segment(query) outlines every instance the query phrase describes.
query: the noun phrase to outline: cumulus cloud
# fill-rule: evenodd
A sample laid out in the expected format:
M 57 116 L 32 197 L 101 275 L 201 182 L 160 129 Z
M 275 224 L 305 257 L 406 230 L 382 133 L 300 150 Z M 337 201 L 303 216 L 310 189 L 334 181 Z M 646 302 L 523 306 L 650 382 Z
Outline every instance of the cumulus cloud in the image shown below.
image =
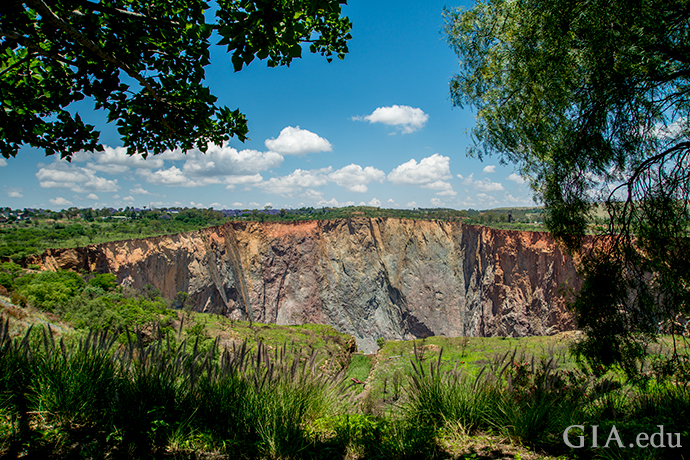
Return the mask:
M 8 197 L 13 198 L 23 198 L 23 195 L 18 191 L 10 191 L 8 192 L 7 193 Z
M 114 174 L 120 174 L 128 171 L 132 168 L 137 169 L 156 169 L 164 167 L 164 158 L 160 155 L 150 155 L 145 159 L 139 154 L 128 155 L 125 147 L 114 147 L 104 146 L 103 152 L 91 152 L 79 151 L 72 155 L 72 162 L 78 163 L 83 162 L 88 162 L 89 169 L 102 172 Z
M 510 203 L 515 204 L 519 203 L 525 205 L 530 205 L 533 201 L 532 197 L 528 196 L 520 197 L 516 197 L 511 194 L 506 194 L 504 198 L 505 200 L 506 201 Z
M 134 188 L 130 189 L 130 194 L 137 195 L 152 195 L 152 193 L 147 190 L 143 189 L 140 184 L 136 184 Z
M 496 169 L 496 166 L 494 165 L 487 165 L 487 166 L 483 168 L 483 173 L 487 174 L 490 173 L 495 173 Z
M 367 204 L 370 206 L 376 207 L 380 207 L 382 203 L 381 201 L 376 198 L 374 198 Z
M 72 202 L 62 197 L 55 197 L 57 198 L 53 198 L 49 199 L 50 203 L 57 206 L 65 206 L 72 205 Z
M 432 205 L 436 206 L 437 207 L 441 206 L 444 204 L 441 199 L 437 198 L 432 198 L 430 201 Z
M 500 204 L 498 200 L 492 196 L 488 195 L 485 193 L 480 193 L 476 195 L 477 200 L 484 206 L 495 206 Z
M 324 200 L 323 193 L 323 192 L 309 188 L 309 189 L 306 190 L 300 195 L 310 200 L 318 202 Z M 304 205 L 304 204 L 300 204 L 299 207 L 305 206 Z
M 429 188 L 427 189 L 437 190 L 436 194 L 442 196 L 454 196 L 458 193 L 454 191 L 450 183 L 443 181 L 439 180 L 428 184 L 422 185 L 423 188 Z
M 384 172 L 371 166 L 363 168 L 359 165 L 351 164 L 329 174 L 328 178 L 340 186 L 346 187 L 349 191 L 362 193 L 368 190 L 367 184 L 373 181 L 381 181 L 386 177 Z
M 271 151 L 287 155 L 303 155 L 309 153 L 315 153 L 332 150 L 331 144 L 325 139 L 312 132 L 299 128 L 299 126 L 295 127 L 288 126 L 282 130 L 277 139 L 267 139 L 265 142 L 266 147 Z
M 433 183 L 437 181 L 451 178 L 449 166 L 449 157 L 442 156 L 437 153 L 429 157 L 424 158 L 418 163 L 414 158 L 400 165 L 394 169 L 388 176 L 388 180 L 397 185 L 425 185 Z
M 481 192 L 490 192 L 501 191 L 505 190 L 502 184 L 497 182 L 493 182 L 488 179 L 478 180 L 474 180 L 473 174 L 470 174 L 470 176 L 464 179 L 462 175 L 458 175 L 459 178 L 462 179 L 464 184 L 472 187 L 477 190 Z
M 317 206 L 328 207 L 339 207 L 350 206 L 354 205 L 354 201 L 340 202 L 337 199 L 333 198 L 333 199 L 326 201 L 327 200 L 322 200 L 317 202 Z
M 100 198 L 95 194 L 91 193 L 87 195 L 86 198 L 92 200 L 97 200 Z
M 262 152 L 248 149 L 239 151 L 226 144 L 219 146 L 210 146 L 206 153 L 195 150 L 190 151 L 185 155 L 180 155 L 179 151 L 167 151 L 160 155 L 166 160 L 170 159 L 185 160 L 181 169 L 173 165 L 166 169 L 160 169 L 156 171 L 146 170 L 139 170 L 138 174 L 148 183 L 168 186 L 197 187 L 213 184 L 227 184 L 227 188 L 232 189 L 237 185 L 257 183 L 263 180 L 259 172 L 280 166 L 284 160 L 283 156 L 275 152 Z
M 187 177 L 180 169 L 175 166 L 172 166 L 167 169 L 162 169 L 154 172 L 148 171 L 141 173 L 147 182 L 152 184 L 172 186 L 197 187 L 204 184 L 202 182 L 194 181 Z
M 483 192 L 487 192 L 500 191 L 505 190 L 502 184 L 497 182 L 493 182 L 489 180 L 477 180 L 473 185 L 474 188 L 478 190 Z
M 236 186 L 241 185 L 251 185 L 259 183 L 263 181 L 262 175 L 258 174 L 253 175 L 235 176 L 226 177 L 225 181 L 227 184 L 226 189 L 233 190 Z
M 523 177 L 515 173 L 512 173 L 505 179 L 516 182 L 518 184 L 524 184 L 526 181 Z
M 400 165 L 388 174 L 388 180 L 394 184 L 399 185 L 414 185 L 434 190 L 440 195 L 454 196 L 457 193 L 452 190 L 452 186 L 446 180 L 451 178 L 449 163 L 450 158 L 437 154 L 424 158 L 418 163 L 414 158 Z
M 39 181 L 39 185 L 43 188 L 65 188 L 78 193 L 85 192 L 114 192 L 118 190 L 117 180 L 110 180 L 97 176 L 93 170 L 86 168 L 76 166 L 61 160 L 58 160 L 48 165 L 39 163 L 39 171 L 35 174 Z
M 240 151 L 226 145 L 220 146 L 211 146 L 205 154 L 198 151 L 189 152 L 182 170 L 184 174 L 193 177 L 235 176 L 252 175 L 281 165 L 284 159 L 282 155 L 273 151 L 263 152 L 248 149 Z
M 6 160 L 4 158 L 0 158 L 0 167 L 5 167 L 7 164 Z
M 314 170 L 307 170 L 297 169 L 287 176 L 275 177 L 261 183 L 257 185 L 266 191 L 283 195 L 292 195 L 301 191 L 302 189 L 322 186 L 328 183 L 327 174 L 331 173 L 331 167 Z
M 406 207 L 410 208 L 414 208 L 418 206 L 416 202 L 415 201 L 411 201 L 407 203 Z
M 371 123 L 383 123 L 387 125 L 397 126 L 401 130 L 403 134 L 413 132 L 422 128 L 430 117 L 419 108 L 415 108 L 408 106 L 393 105 L 389 107 L 380 107 L 376 109 L 369 115 L 361 117 L 353 117 L 352 119 L 358 121 L 367 121 Z

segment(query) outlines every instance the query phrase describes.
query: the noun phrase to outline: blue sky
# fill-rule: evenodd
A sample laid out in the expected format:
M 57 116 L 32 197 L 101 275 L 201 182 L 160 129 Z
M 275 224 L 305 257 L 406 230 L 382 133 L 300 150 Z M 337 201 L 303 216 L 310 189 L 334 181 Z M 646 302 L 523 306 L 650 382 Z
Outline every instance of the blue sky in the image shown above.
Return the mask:
M 508 166 L 500 165 L 497 158 L 485 158 L 483 162 L 466 156 L 475 114 L 469 109 L 453 108 L 447 84 L 457 70 L 457 58 L 442 37 L 443 8 L 470 4 L 430 1 L 350 0 L 344 11 L 354 23 L 346 60 L 327 63 L 323 57 L 306 53 L 289 67 L 267 68 L 265 62 L 256 60 L 236 74 L 223 47 L 213 47 L 211 64 L 207 69 L 207 82 L 221 105 L 242 110 L 248 117 L 250 140 L 242 143 L 235 139 L 204 154 L 197 152 L 169 152 L 146 159 L 124 156 L 115 126 L 106 123 L 104 114 L 93 111 L 85 101 L 76 107 L 81 116 L 101 129 L 105 153 L 82 152 L 75 155 L 72 163 L 44 155 L 42 151 L 24 147 L 15 158 L 0 161 L 0 205 L 14 208 L 33 207 L 43 208 L 152 206 L 213 207 L 217 209 L 254 208 L 287 208 L 358 205 L 363 204 L 391 208 L 439 207 L 484 209 L 502 206 L 534 206 L 528 185 Z

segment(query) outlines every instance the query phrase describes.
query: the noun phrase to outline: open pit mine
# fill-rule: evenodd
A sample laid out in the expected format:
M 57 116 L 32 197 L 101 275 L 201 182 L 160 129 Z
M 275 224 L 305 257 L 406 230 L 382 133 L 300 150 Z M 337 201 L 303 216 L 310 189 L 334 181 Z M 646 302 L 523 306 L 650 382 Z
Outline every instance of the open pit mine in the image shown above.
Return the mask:
M 434 335 L 457 336 L 512 336 L 547 335 L 576 328 L 574 318 L 566 306 L 566 296 L 580 285 L 573 260 L 547 233 L 499 230 L 453 222 L 412 220 L 388 218 L 354 218 L 348 219 L 272 223 L 236 222 L 187 233 L 93 245 L 81 248 L 49 250 L 32 261 L 48 269 L 67 269 L 116 274 L 121 284 L 140 290 L 149 283 L 171 300 L 179 291 L 187 292 L 194 310 L 264 323 L 291 324 L 322 323 L 355 336 L 361 351 L 376 350 L 376 339 L 412 339 Z

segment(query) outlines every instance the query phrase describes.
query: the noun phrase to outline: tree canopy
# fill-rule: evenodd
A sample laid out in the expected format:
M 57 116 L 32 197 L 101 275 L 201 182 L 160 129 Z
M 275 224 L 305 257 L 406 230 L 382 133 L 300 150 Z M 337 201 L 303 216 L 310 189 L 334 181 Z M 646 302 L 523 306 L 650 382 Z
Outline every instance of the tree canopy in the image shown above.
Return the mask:
M 675 330 L 684 323 L 690 306 L 690 216 L 688 206 L 690 187 L 690 2 L 684 0 L 593 0 L 584 2 L 565 0 L 479 0 L 471 10 L 447 10 L 445 32 L 449 43 L 460 58 L 460 71 L 449 83 L 454 105 L 475 107 L 477 115 L 472 155 L 499 154 L 503 162 L 514 163 L 530 181 L 536 196 L 547 207 L 547 227 L 573 251 L 582 252 L 583 285 L 573 303 L 580 327 L 588 334 L 578 350 L 599 364 L 620 364 L 632 371 L 636 360 L 644 354 L 645 344 L 659 332 Z M 607 217 L 608 227 L 604 235 L 584 240 L 590 221 L 599 211 Z
M 342 59 L 348 51 L 351 23 L 347 17 L 341 17 L 341 0 L 218 0 L 211 6 L 203 0 L 169 0 L 161 1 L 115 0 L 92 1 L 88 0 L 8 0 L 0 5 L 0 151 L 5 158 L 15 156 L 22 145 L 27 144 L 68 159 L 76 150 L 101 150 L 98 130 L 68 108 L 72 102 L 92 97 L 96 108 L 107 111 L 108 122 L 116 122 L 123 142 L 131 154 L 137 151 L 144 155 L 176 148 L 206 150 L 208 143 L 220 144 L 232 136 L 244 141 L 248 131 L 245 117 L 240 111 L 216 106 L 217 99 L 204 84 L 205 68 L 209 63 L 209 50 L 211 40 L 228 48 L 236 72 L 256 58 L 267 59 L 268 66 L 290 65 L 293 59 L 301 57 L 303 43 L 308 44 L 311 53 L 319 53 L 331 61 L 334 55 Z M 216 22 L 207 22 L 214 12 Z

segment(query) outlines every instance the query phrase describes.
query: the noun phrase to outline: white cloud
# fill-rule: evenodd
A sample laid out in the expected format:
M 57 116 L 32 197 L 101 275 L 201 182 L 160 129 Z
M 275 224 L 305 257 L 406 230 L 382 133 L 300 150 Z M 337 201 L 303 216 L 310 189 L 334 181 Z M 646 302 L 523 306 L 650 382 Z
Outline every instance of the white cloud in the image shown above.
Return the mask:
M 139 173 L 144 177 L 147 182 L 152 184 L 174 186 L 195 187 L 203 184 L 202 183 L 194 181 L 185 176 L 181 170 L 174 165 L 167 169 L 162 169 L 154 172 L 148 171 Z
M 437 190 L 437 195 L 444 196 L 454 196 L 458 193 L 454 191 L 450 183 L 443 181 L 439 180 L 428 184 L 422 185 L 423 188 L 429 188 L 427 189 Z
M 382 203 L 381 201 L 376 198 L 374 198 L 367 204 L 370 206 L 376 207 L 380 207 Z
M 318 187 L 327 184 L 327 176 L 331 171 L 331 167 L 310 171 L 298 169 L 286 176 L 272 178 L 267 181 L 262 182 L 256 185 L 272 193 L 276 193 L 284 195 L 292 195 L 306 188 Z
M 114 192 L 118 190 L 117 180 L 109 180 L 102 177 L 96 176 L 95 172 L 88 168 L 79 167 L 68 163 L 62 160 L 58 160 L 48 165 L 39 163 L 39 171 L 35 174 L 42 188 L 65 188 L 78 193 L 99 191 L 100 192 Z
M 487 165 L 487 166 L 483 168 L 483 173 L 487 174 L 490 173 L 495 173 L 496 169 L 496 166 L 494 165 Z
M 505 190 L 502 184 L 497 182 L 493 182 L 488 179 L 478 180 L 474 180 L 473 175 L 474 174 L 470 174 L 470 177 L 464 178 L 460 175 L 457 176 L 462 179 L 464 184 L 473 187 L 473 188 L 482 192 L 492 192 Z
M 384 172 L 371 166 L 363 168 L 359 165 L 354 164 L 350 164 L 328 175 L 328 178 L 340 186 L 346 187 L 349 191 L 362 193 L 368 190 L 367 184 L 373 181 L 377 181 L 381 182 L 386 177 Z
M 55 197 L 57 198 L 52 199 L 54 198 L 49 199 L 50 203 L 57 206 L 63 206 L 72 205 L 72 202 L 62 197 Z
M 231 188 L 236 184 L 257 182 L 263 180 L 258 173 L 281 165 L 284 159 L 282 155 L 276 152 L 261 152 L 254 150 L 236 150 L 225 143 L 221 146 L 210 145 L 206 153 L 196 149 L 185 152 L 178 149 L 172 151 L 168 150 L 156 156 L 150 155 L 145 159 L 140 155 L 129 156 L 123 147 L 111 148 L 106 146 L 104 152 L 77 152 L 73 158 L 75 163 L 88 161 L 87 168 L 76 168 L 82 171 L 101 171 L 114 174 L 122 174 L 135 167 L 138 175 L 151 184 L 171 186 L 196 187 L 224 183 L 229 184 Z M 42 182 L 42 187 L 56 187 L 61 183 L 71 183 L 70 189 L 77 192 L 92 189 L 105 192 L 103 184 L 81 184 L 85 181 L 73 180 L 75 171 L 73 168 L 73 176 L 65 180 L 57 180 L 44 171 L 39 178 Z M 129 193 L 136 195 L 156 195 L 137 185 Z M 181 167 L 171 165 L 166 168 L 166 161 L 185 161 Z M 98 177 L 101 182 L 106 180 Z
M 492 182 L 488 180 L 480 180 L 476 181 L 473 185 L 474 188 L 480 191 L 485 192 L 501 191 L 505 189 L 504 188 L 501 183 L 496 182 Z
M 225 189 L 232 190 L 238 185 L 251 185 L 259 183 L 263 181 L 262 175 L 258 174 L 253 175 L 237 176 L 230 176 L 225 179 L 225 182 L 228 184 Z
M 7 161 L 3 158 L 0 158 L 0 167 L 5 167 L 7 165 Z
M 476 195 L 477 200 L 484 206 L 495 206 L 500 204 L 498 200 L 492 196 L 488 195 L 485 193 L 480 193 Z
M 438 195 L 454 196 L 457 194 L 452 190 L 452 185 L 444 180 L 452 178 L 449 166 L 449 158 L 437 153 L 429 157 L 423 158 L 418 164 L 414 158 L 400 165 L 388 174 L 388 180 L 394 184 L 399 185 L 414 185 L 433 190 L 436 190 Z
M 388 180 L 394 184 L 399 185 L 419 185 L 419 186 L 431 184 L 437 181 L 451 178 L 449 166 L 449 157 L 442 156 L 437 153 L 429 157 L 424 158 L 418 163 L 414 158 L 396 167 L 392 172 L 388 174 Z
M 133 203 L 135 200 L 136 199 L 132 196 L 128 196 L 123 198 L 123 201 L 125 201 L 129 203 Z
M 8 192 L 7 193 L 8 197 L 13 198 L 23 198 L 23 195 L 18 191 L 10 191 Z
M 87 195 L 86 198 L 92 200 L 97 200 L 100 198 L 95 194 L 91 193 Z
M 519 203 L 525 205 L 529 205 L 533 204 L 533 198 L 528 196 L 520 197 L 516 197 L 511 194 L 506 194 L 504 198 L 506 202 L 512 203 L 515 204 Z
M 89 162 L 89 168 L 97 171 L 114 174 L 120 174 L 126 172 L 131 168 L 140 169 L 156 169 L 164 167 L 164 158 L 160 155 L 149 155 L 145 160 L 142 155 L 136 153 L 132 155 L 127 154 L 127 150 L 123 147 L 114 147 L 104 146 L 104 151 L 100 152 L 90 152 L 80 151 L 75 153 L 72 157 L 72 162 Z
M 318 191 L 310 188 L 308 189 L 301 195 L 310 200 L 318 202 L 324 200 L 323 193 L 324 192 Z M 302 208 L 303 204 L 299 206 Z
M 512 173 L 505 179 L 516 182 L 518 184 L 524 184 L 526 181 L 523 177 L 515 173 Z
M 437 207 L 442 206 L 444 203 L 438 198 L 433 198 L 429 201 L 431 201 L 431 204 Z
M 312 132 L 295 127 L 288 126 L 282 130 L 277 139 L 267 139 L 265 142 L 266 147 L 271 151 L 287 155 L 303 155 L 309 153 L 314 153 L 333 150 L 331 144 L 325 139 Z
M 327 200 L 322 200 L 318 202 L 317 201 L 317 206 L 326 207 L 339 207 L 350 206 L 354 205 L 354 201 L 340 202 L 334 198 L 333 199 L 326 201 Z
M 415 201 L 411 201 L 407 203 L 406 207 L 410 208 L 414 208 L 418 206 L 416 202 Z
M 369 115 L 362 117 L 353 117 L 352 120 L 363 121 L 367 121 L 371 123 L 382 123 L 389 125 L 397 126 L 401 130 L 403 134 L 413 132 L 422 128 L 430 117 L 419 108 L 415 108 L 408 106 L 393 105 L 389 107 L 380 107 L 376 109 Z
M 232 189 L 237 185 L 253 184 L 263 180 L 259 172 L 280 166 L 284 159 L 278 152 L 261 152 L 249 149 L 240 151 L 226 145 L 220 146 L 211 145 L 205 154 L 197 150 L 188 151 L 186 155 L 180 155 L 179 151 L 167 151 L 161 154 L 165 159 L 173 158 L 177 160 L 185 160 L 184 164 L 181 169 L 175 166 L 155 171 L 141 170 L 137 173 L 151 184 L 188 187 L 199 187 L 214 184 L 227 184 L 227 189 Z
M 211 146 L 205 154 L 195 151 L 188 153 L 182 170 L 185 175 L 193 177 L 243 176 L 256 174 L 281 165 L 284 159 L 278 152 L 262 152 L 247 149 L 240 151 L 226 145 L 221 146 Z

